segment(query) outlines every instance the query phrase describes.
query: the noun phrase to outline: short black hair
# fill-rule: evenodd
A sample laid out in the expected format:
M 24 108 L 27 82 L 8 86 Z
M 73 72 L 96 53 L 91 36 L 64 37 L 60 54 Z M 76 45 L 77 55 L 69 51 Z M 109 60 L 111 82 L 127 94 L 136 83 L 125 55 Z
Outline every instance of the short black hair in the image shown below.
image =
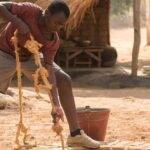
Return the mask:
M 53 14 L 61 12 L 63 12 L 67 18 L 69 17 L 70 13 L 70 11 L 68 5 L 62 0 L 53 0 L 53 2 L 47 7 L 49 8 L 47 8 L 50 13 Z

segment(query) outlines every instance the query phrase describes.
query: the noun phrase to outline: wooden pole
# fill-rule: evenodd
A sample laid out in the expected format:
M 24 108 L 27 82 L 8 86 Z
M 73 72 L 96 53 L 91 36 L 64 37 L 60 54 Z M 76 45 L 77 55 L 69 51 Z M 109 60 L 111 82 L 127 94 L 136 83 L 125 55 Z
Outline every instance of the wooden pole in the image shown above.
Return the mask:
M 133 76 L 137 76 L 138 66 L 138 60 L 140 45 L 141 40 L 140 25 L 140 12 L 141 0 L 133 0 L 134 4 L 133 2 L 133 10 L 134 26 L 134 42 L 132 54 L 132 74 Z
M 150 45 L 150 1 L 148 0 L 146 0 L 146 25 L 147 33 L 146 31 L 147 37 L 147 45 Z

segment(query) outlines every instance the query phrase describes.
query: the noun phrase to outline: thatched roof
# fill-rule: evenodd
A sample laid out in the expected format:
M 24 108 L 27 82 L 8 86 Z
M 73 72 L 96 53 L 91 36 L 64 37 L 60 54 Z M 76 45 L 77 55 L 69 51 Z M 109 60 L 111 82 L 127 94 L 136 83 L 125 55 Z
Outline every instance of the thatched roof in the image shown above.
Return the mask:
M 78 27 L 79 27 L 82 22 L 84 18 L 86 13 L 92 13 L 92 14 L 94 21 L 96 21 L 93 9 L 93 7 L 99 3 L 99 0 L 64 0 L 68 5 L 70 9 L 71 13 L 70 18 L 68 20 L 67 25 L 66 23 L 67 31 L 77 28 Z M 37 0 L 36 4 L 37 4 L 43 8 L 45 9 L 53 0 Z

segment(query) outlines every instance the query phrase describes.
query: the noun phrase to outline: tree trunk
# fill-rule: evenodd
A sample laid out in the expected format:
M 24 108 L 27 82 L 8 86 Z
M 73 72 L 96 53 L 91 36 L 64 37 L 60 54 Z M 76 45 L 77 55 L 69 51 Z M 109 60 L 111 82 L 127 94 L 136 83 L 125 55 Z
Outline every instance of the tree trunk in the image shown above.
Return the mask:
M 133 9 L 134 26 L 134 43 L 132 55 L 132 74 L 133 76 L 137 76 L 138 66 L 138 60 L 140 45 L 141 40 L 140 27 L 140 10 L 141 0 L 134 0 Z
M 150 1 L 148 0 L 146 0 L 146 22 L 147 36 L 147 45 L 150 45 Z

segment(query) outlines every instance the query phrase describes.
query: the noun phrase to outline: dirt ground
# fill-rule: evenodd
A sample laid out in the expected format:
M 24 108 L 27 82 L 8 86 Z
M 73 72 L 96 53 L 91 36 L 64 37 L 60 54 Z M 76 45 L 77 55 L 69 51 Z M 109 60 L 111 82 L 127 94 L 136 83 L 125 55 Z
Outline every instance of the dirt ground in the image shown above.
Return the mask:
M 79 107 L 91 106 L 93 108 L 108 108 L 111 110 L 106 137 L 106 141 L 118 140 L 123 141 L 145 141 L 150 142 L 150 118 L 149 120 L 150 112 L 150 101 L 149 103 L 150 95 L 150 89 L 137 89 L 115 90 L 109 90 L 89 89 L 91 88 L 83 89 L 75 88 L 74 93 L 76 101 L 76 106 Z M 54 134 L 51 129 L 52 124 L 50 116 L 50 104 L 46 101 L 44 101 L 49 99 L 46 95 L 42 95 L 43 98 L 39 100 L 35 98 L 35 94 L 30 90 L 24 92 L 25 103 L 24 118 L 25 123 L 30 129 L 30 133 L 32 133 L 36 138 L 38 145 L 53 145 L 54 143 L 58 143 L 59 138 L 56 138 Z M 11 149 L 11 142 L 13 142 L 15 137 L 16 127 L 17 122 L 18 124 L 18 107 L 15 103 L 11 103 L 6 110 L 0 110 L 0 147 L 7 150 Z M 64 129 L 64 135 L 66 139 L 68 132 L 68 126 L 66 120 L 63 125 Z
M 97 87 L 91 87 L 87 86 L 83 88 L 79 86 L 73 87 L 74 91 L 76 106 L 79 107 L 91 106 L 93 108 L 109 108 L 111 111 L 109 119 L 106 137 L 106 141 L 112 141 L 116 140 L 125 141 L 139 141 L 150 142 L 150 88 L 142 88 L 110 89 L 101 89 Z M 59 143 L 59 138 L 55 136 L 51 129 L 52 123 L 50 115 L 50 105 L 47 101 L 48 99 L 47 95 L 43 94 L 41 99 L 36 99 L 35 96 L 36 96 L 31 87 L 26 87 L 24 93 L 24 120 L 27 127 L 29 127 L 29 132 L 36 137 L 38 147 L 46 145 L 53 146 L 58 150 L 55 144 Z M 15 138 L 16 129 L 16 125 L 18 122 L 19 113 L 18 115 L 18 105 L 16 104 L 17 98 L 17 92 L 15 88 L 12 89 L 16 93 L 12 100 L 9 101 L 6 110 L 0 110 L 0 150 L 12 150 L 12 143 Z M 118 60 L 119 64 L 130 67 L 132 49 L 133 39 L 132 29 L 121 29 L 117 30 L 113 29 L 111 31 L 111 40 L 112 46 L 116 47 L 118 51 L 119 56 Z M 140 55 L 140 59 L 142 64 L 149 62 L 149 56 L 150 52 L 149 47 L 144 47 L 145 43 L 145 30 L 143 27 L 142 32 L 142 43 Z M 64 130 L 64 136 L 66 140 L 68 133 L 68 126 L 66 120 L 63 124 Z M 43 148 L 39 150 L 45 150 Z
M 122 28 L 120 29 L 111 29 L 110 31 L 111 45 L 117 49 L 118 55 L 118 61 L 119 63 L 124 62 L 131 62 L 132 58 L 132 52 L 134 37 L 134 32 L 133 28 Z M 149 57 L 150 55 L 150 48 L 149 46 L 145 46 L 147 45 L 146 40 L 146 28 L 141 28 L 141 43 L 139 57 L 140 63 L 143 59 L 143 61 L 146 61 L 150 59 Z

